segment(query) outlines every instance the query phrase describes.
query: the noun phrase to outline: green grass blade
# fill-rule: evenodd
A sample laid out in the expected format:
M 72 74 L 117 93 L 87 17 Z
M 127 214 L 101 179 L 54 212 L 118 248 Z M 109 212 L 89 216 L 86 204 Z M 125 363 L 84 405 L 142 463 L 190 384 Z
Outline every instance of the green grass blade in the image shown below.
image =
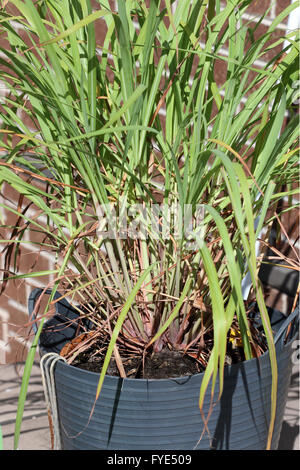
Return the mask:
M 128 17 L 127 19 L 126 2 L 123 0 L 118 0 L 118 16 L 114 16 L 118 36 L 120 51 L 120 72 L 121 84 L 123 92 L 124 102 L 126 102 L 133 93 L 134 89 L 133 72 L 133 62 L 132 58 L 131 49 Z M 127 123 L 130 124 L 130 114 L 127 110 Z
M 96 394 L 96 401 L 100 394 L 108 366 L 116 343 L 121 329 L 129 310 L 132 306 L 134 299 L 146 278 L 158 261 L 147 268 L 140 277 L 136 284 L 135 284 L 124 305 L 119 315 L 113 331 L 104 361 L 98 384 Z
M 24 370 L 22 378 L 22 382 L 18 399 L 18 404 L 15 424 L 14 437 L 14 450 L 18 449 L 22 421 L 29 382 L 32 368 L 36 354 L 36 350 L 38 343 L 39 338 L 43 327 L 44 321 L 44 317 L 41 321 L 37 332 L 32 343 L 27 356 L 26 359 Z
M 204 204 L 205 209 L 211 214 L 219 230 L 219 233 L 221 237 L 225 252 L 226 258 L 226 263 L 231 283 L 232 294 L 241 331 L 246 359 L 251 359 L 252 357 L 250 343 L 251 335 L 247 319 L 243 296 L 242 293 L 242 274 L 234 252 L 234 248 L 227 230 L 224 220 L 214 208 Z M 227 329 L 230 328 L 233 317 L 227 315 Z
M 87 56 L 88 64 L 88 69 L 87 73 L 88 77 L 88 94 L 90 118 L 90 122 L 89 131 L 93 133 L 96 129 L 97 123 L 96 115 L 97 103 L 97 69 L 99 65 L 98 60 L 96 56 L 96 47 L 95 26 L 93 22 L 88 23 L 88 58 Z M 95 153 L 96 147 L 96 140 L 94 136 L 90 141 L 91 151 Z M 87 3 L 89 16 L 91 16 L 92 7 L 91 6 L 90 0 Z
M 275 189 L 275 183 L 271 181 L 269 185 L 267 187 L 266 191 L 263 196 L 263 201 L 261 209 L 259 216 L 258 224 L 257 225 L 255 235 L 255 239 L 257 240 L 264 224 L 266 215 L 269 208 L 270 203 L 273 193 Z
M 219 372 L 219 398 L 223 391 L 223 372 L 225 360 L 227 337 L 227 324 L 224 306 L 224 299 L 220 288 L 220 284 L 215 266 L 209 250 L 207 246 L 203 240 L 198 240 L 198 243 L 202 259 L 209 284 L 211 301 L 213 314 L 214 336 L 214 343 L 209 364 L 204 373 L 204 378 L 200 388 L 199 403 L 200 409 L 202 409 L 204 398 L 211 375 L 212 377 L 212 387 L 211 394 L 213 397 L 215 388 L 217 375 Z
M 167 329 L 174 321 L 178 314 L 181 307 L 183 303 L 186 299 L 186 297 L 189 292 L 192 283 L 192 279 L 188 279 L 185 284 L 184 288 L 177 303 L 172 312 L 165 323 L 162 325 L 154 336 L 150 341 L 147 346 L 148 347 L 152 344 L 159 339 L 159 338 Z
M 94 22 L 98 19 L 104 17 L 105 15 L 112 14 L 111 12 L 104 10 L 98 10 L 91 13 L 86 17 L 74 24 L 69 28 L 67 29 L 62 33 L 56 36 L 55 37 L 45 41 L 41 44 L 42 46 L 49 45 L 57 43 L 76 32 L 77 31 L 85 26 L 87 26 Z M 92 40 L 92 44 L 94 42 L 93 38 Z
M 252 170 L 253 175 L 260 186 L 262 182 L 265 174 L 269 170 L 271 165 L 273 165 L 273 162 L 270 162 L 270 155 L 271 155 L 282 127 L 285 112 L 286 108 L 286 101 L 285 94 L 283 94 L 280 104 L 276 113 L 274 119 L 273 123 L 270 129 L 263 149 L 262 149 L 256 159 L 255 157 L 256 164 Z

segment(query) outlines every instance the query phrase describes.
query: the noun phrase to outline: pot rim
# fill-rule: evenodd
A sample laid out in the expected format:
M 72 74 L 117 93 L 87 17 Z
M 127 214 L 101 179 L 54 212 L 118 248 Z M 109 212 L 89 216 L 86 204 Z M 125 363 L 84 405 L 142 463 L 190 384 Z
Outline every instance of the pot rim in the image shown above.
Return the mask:
M 188 381 L 192 379 L 196 380 L 204 377 L 205 371 L 199 373 L 181 376 L 173 377 L 172 376 L 164 378 L 137 378 L 127 377 L 123 378 L 115 375 L 105 374 L 105 378 L 109 378 L 109 380 L 121 380 L 131 382 L 136 381 L 134 382 L 144 383 L 155 382 L 159 381 L 161 383 L 166 382 L 184 382 Z M 261 356 L 229 365 L 225 365 L 224 370 L 224 376 L 229 374 L 236 369 L 253 368 L 257 369 L 257 364 L 261 361 L 266 361 L 269 356 L 269 350 L 266 350 Z M 80 372 L 79 373 L 89 374 L 92 377 L 100 376 L 101 372 L 96 372 L 84 369 L 70 364 L 65 360 L 63 356 L 60 356 L 61 358 L 60 362 L 62 366 L 65 366 Z M 276 349 L 277 355 L 278 352 L 291 346 L 291 343 L 295 340 L 297 335 L 295 335 L 285 344 L 281 344 L 277 345 Z

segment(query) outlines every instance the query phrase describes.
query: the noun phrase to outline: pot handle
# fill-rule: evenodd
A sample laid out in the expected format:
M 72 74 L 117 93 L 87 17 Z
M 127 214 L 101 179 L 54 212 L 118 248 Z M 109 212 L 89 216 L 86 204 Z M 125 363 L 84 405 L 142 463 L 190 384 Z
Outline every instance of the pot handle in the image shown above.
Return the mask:
M 294 322 L 292 331 L 290 334 L 290 339 L 295 335 L 295 331 L 299 326 L 299 303 L 298 303 L 295 309 L 284 321 L 282 325 L 274 337 L 274 341 L 275 345 L 282 337 L 282 342 L 283 340 L 282 335 L 286 332 L 288 327 Z
M 47 289 L 45 292 L 43 288 L 35 288 L 30 294 L 28 300 L 28 305 L 29 317 L 30 321 L 34 321 L 32 325 L 34 332 L 35 335 L 38 331 L 38 327 L 35 320 L 36 320 L 36 315 L 34 312 L 35 304 L 39 297 L 43 292 L 46 294 L 50 295 L 52 291 L 51 289 Z M 61 297 L 61 294 L 57 291 L 54 296 L 54 299 Z M 56 313 L 60 313 L 58 311 L 58 307 L 57 302 L 55 305 Z M 69 305 L 66 300 L 65 302 L 68 306 Z

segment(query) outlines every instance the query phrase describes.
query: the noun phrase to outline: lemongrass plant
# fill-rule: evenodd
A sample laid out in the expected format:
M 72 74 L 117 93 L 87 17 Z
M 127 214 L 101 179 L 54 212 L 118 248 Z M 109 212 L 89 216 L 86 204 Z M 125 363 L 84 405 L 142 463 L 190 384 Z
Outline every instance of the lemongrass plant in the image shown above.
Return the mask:
M 234 324 L 243 346 L 245 359 L 251 359 L 257 350 L 248 318 L 242 283 L 248 272 L 251 279 L 250 295 L 257 301 L 268 345 L 273 376 L 269 445 L 275 416 L 277 375 L 275 349 L 263 291 L 258 278 L 261 257 L 257 256 L 257 244 L 260 238 L 267 240 L 268 229 L 275 217 L 278 199 L 295 193 L 297 118 L 285 119 L 295 93 L 293 83 L 297 79 L 298 32 L 291 32 L 287 37 L 289 44 L 282 56 L 281 51 L 285 37 L 273 36 L 277 26 L 295 9 L 295 3 L 278 15 L 264 34 L 256 38 L 256 28 L 241 17 L 253 1 L 230 0 L 221 5 L 220 1 L 196 0 L 164 1 L 118 0 L 114 8 L 108 0 L 98 2 L 58 0 L 10 0 L 1 11 L 1 33 L 10 46 L 0 51 L 0 78 L 10 92 L 1 102 L 1 140 L 0 181 L 11 186 L 36 209 L 36 217 L 2 203 L 2 209 L 14 211 L 21 221 L 12 239 L 19 251 L 25 230 L 43 234 L 41 247 L 57 254 L 51 295 L 43 319 L 51 306 L 56 289 L 76 302 L 79 313 L 88 317 L 102 336 L 107 338 L 107 350 L 97 391 L 99 395 L 109 361 L 114 356 L 121 375 L 125 374 L 123 361 L 128 352 L 141 356 L 167 347 L 196 357 L 205 369 L 199 402 L 201 408 L 210 379 L 213 390 L 218 375 L 221 395 L 228 336 Z M 32 349 L 28 357 L 23 387 L 24 394 L 33 355 Z M 104 41 L 97 45 L 96 28 L 105 28 Z M 267 68 L 259 68 L 259 61 L 266 57 Z M 217 79 L 219 69 L 224 71 L 224 78 Z M 210 347 L 204 343 L 210 330 Z M 22 36 L 15 27 L 16 23 L 22 27 Z M 19 417 L 23 414 L 21 399 Z

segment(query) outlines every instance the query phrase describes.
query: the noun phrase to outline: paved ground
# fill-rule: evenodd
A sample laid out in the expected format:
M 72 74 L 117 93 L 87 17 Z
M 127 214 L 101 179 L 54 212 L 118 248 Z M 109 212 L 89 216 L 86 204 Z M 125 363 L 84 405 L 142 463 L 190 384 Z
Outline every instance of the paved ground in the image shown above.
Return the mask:
M 40 371 L 38 364 L 34 364 L 29 387 L 27 402 L 25 409 L 19 444 L 19 449 L 24 450 L 51 450 L 49 429 Z M 18 396 L 20 388 L 22 373 L 22 366 L 8 365 L 0 365 L 0 423 L 2 427 L 4 450 L 13 450 L 14 426 L 16 414 Z M 299 417 L 299 365 L 294 366 L 284 420 L 279 445 L 279 450 L 300 450 Z

